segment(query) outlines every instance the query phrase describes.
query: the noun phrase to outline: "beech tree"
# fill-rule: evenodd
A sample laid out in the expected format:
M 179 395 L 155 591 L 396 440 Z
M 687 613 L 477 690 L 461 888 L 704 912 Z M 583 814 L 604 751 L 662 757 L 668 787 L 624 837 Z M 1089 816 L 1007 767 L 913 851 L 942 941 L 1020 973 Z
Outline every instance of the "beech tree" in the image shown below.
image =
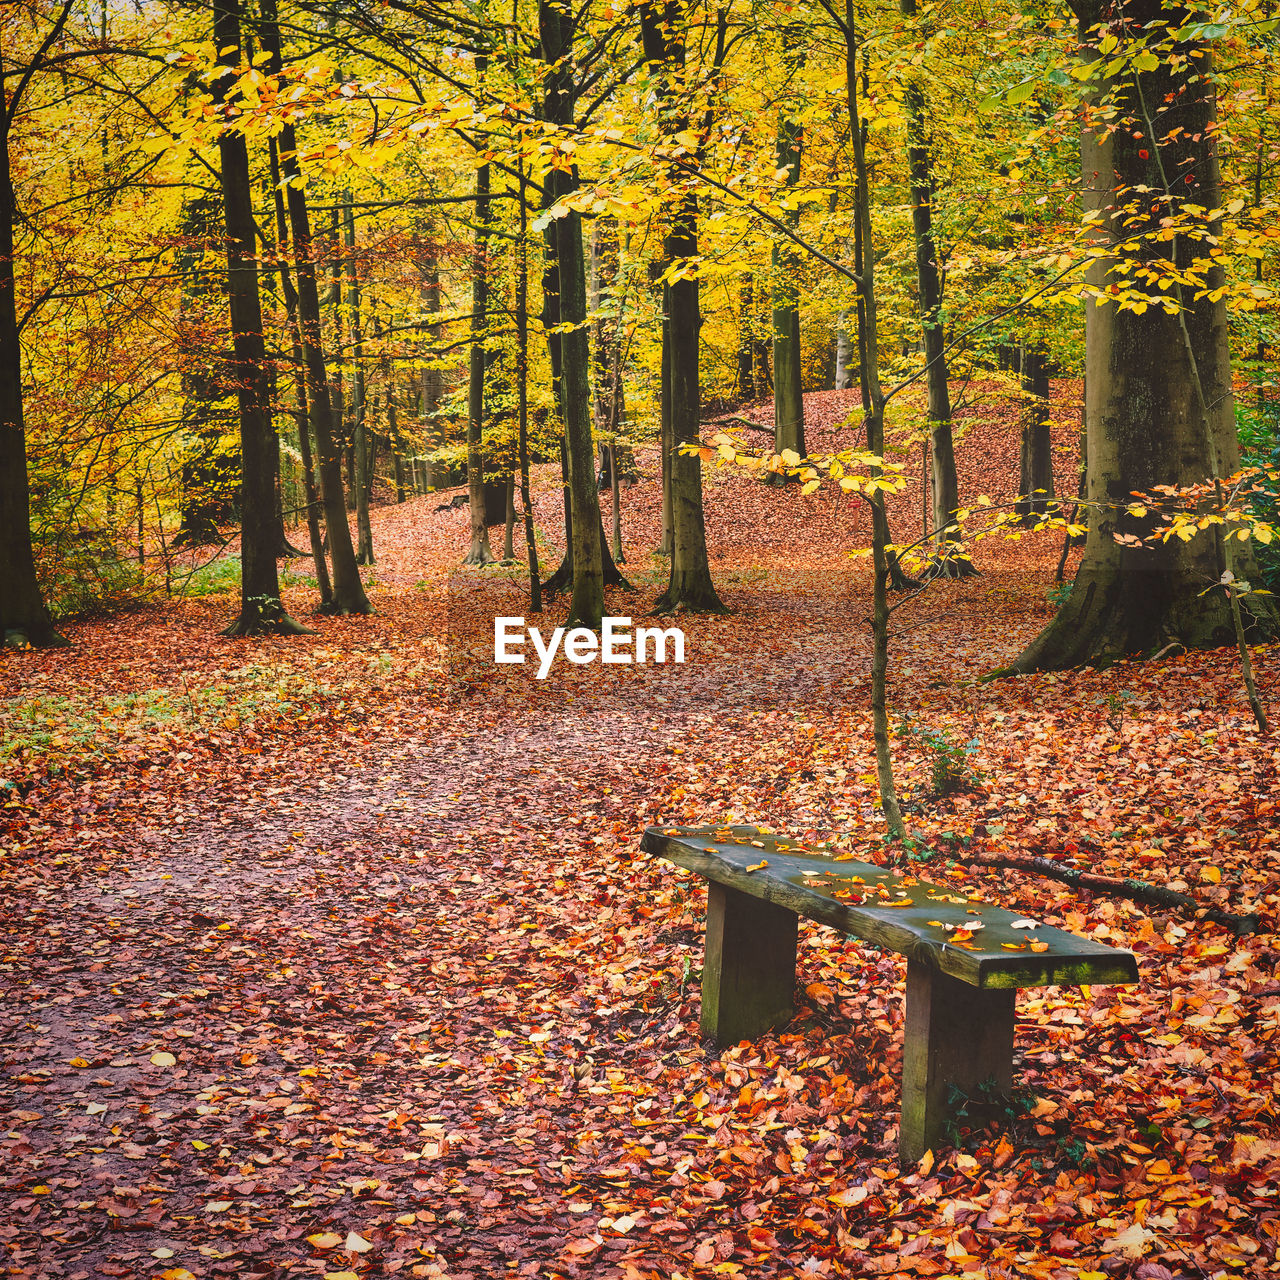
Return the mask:
M 662 392 L 664 412 L 669 413 L 669 437 L 664 441 L 672 534 L 671 563 L 668 586 L 654 606 L 654 611 L 728 612 L 712 584 L 706 540 L 702 494 L 701 459 L 694 446 L 698 444 L 701 409 L 700 370 L 700 287 L 697 273 L 699 200 L 696 187 L 671 172 L 667 175 L 676 192 L 664 240 L 666 268 L 670 278 L 664 293 Z M 679 0 L 667 0 L 661 8 L 647 0 L 638 8 L 644 57 L 666 96 L 683 74 L 687 57 L 683 30 L 686 13 Z M 716 24 L 714 67 L 723 63 L 727 37 L 726 12 L 721 10 Z M 689 131 L 689 117 L 678 113 L 670 123 L 673 136 Z
M 1062 668 L 1121 655 L 1153 651 L 1172 642 L 1195 648 L 1219 647 L 1235 639 L 1230 600 L 1217 586 L 1229 570 L 1237 580 L 1257 580 L 1249 545 L 1223 539 L 1221 527 L 1195 538 L 1151 542 L 1157 511 L 1133 497 L 1222 478 L 1239 468 L 1223 271 L 1209 252 L 1215 222 L 1205 212 L 1220 209 L 1216 85 L 1209 46 L 1196 34 L 1191 10 L 1155 0 L 1082 0 L 1076 9 L 1082 40 L 1092 54 L 1096 86 L 1081 136 L 1081 187 L 1100 254 L 1088 269 L 1090 299 L 1086 311 L 1086 400 L 1088 532 L 1084 555 L 1066 602 L 1055 618 L 1012 664 L 1013 672 Z M 1277 612 L 1267 598 L 1253 597 L 1248 603 L 1257 637 L 1277 634 Z
M 272 421 L 271 391 L 266 357 L 247 144 L 244 134 L 231 125 L 220 131 L 218 141 L 227 263 L 228 294 L 233 344 L 232 367 L 239 407 L 242 469 L 241 498 L 241 605 L 239 615 L 225 631 L 232 636 L 266 632 L 301 633 L 306 630 L 282 611 L 276 555 L 279 531 L 275 520 L 276 441 Z M 241 17 L 239 0 L 213 0 L 213 35 L 219 54 L 220 73 L 214 81 L 214 104 L 234 112 L 233 79 L 241 58 Z
M 64 0 L 42 37 L 28 56 L 15 59 L 9 49 L 0 50 L 0 637 L 5 645 L 57 646 L 67 643 L 54 626 L 37 580 L 30 530 L 30 497 L 22 377 L 22 347 L 16 301 L 14 224 L 18 214 L 11 172 L 10 148 L 14 125 L 34 76 L 46 68 L 73 11 L 73 0 Z M 15 32 L 12 27 L 5 35 L 6 43 Z
M 372 612 L 360 575 L 345 507 L 339 430 L 341 410 L 334 402 L 334 391 L 326 372 L 323 348 L 321 312 L 311 222 L 299 159 L 295 126 L 288 120 L 282 125 L 278 143 L 297 285 L 300 346 L 305 364 L 305 384 L 312 432 L 316 445 L 316 462 L 332 567 L 332 598 L 327 607 L 339 614 L 368 614 Z M 276 0 L 262 0 L 262 21 L 259 26 L 260 38 L 269 57 L 268 68 L 277 75 L 284 67 Z

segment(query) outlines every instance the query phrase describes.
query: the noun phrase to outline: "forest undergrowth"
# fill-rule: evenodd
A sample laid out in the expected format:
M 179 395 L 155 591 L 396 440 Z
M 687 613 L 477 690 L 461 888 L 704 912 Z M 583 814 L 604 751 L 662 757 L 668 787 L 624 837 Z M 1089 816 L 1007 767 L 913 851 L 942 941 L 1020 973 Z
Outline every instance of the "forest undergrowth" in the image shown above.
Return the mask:
M 714 579 L 733 615 L 685 619 L 685 665 L 555 668 L 549 678 L 492 662 L 492 617 L 525 611 L 517 570 L 460 570 L 468 519 L 425 496 L 375 511 L 374 618 L 317 618 L 299 568 L 284 603 L 316 636 L 243 641 L 219 636 L 236 602 L 216 595 L 66 628 L 74 648 L 0 658 L 0 874 L 6 908 L 0 927 L 0 1275 L 19 1277 L 491 1277 L 933 1276 L 1161 1279 L 1276 1274 L 1280 1211 L 1277 745 L 1253 726 L 1233 650 L 981 684 L 1051 617 L 1055 535 L 979 547 L 980 578 L 934 585 L 895 613 L 891 679 L 895 760 L 913 844 L 886 847 L 877 811 L 868 701 L 869 571 L 847 554 L 870 534 L 865 507 L 709 471 L 706 513 Z M 701 882 L 637 850 L 646 823 L 755 822 L 872 859 L 920 863 L 919 874 L 1137 953 L 1140 985 L 1030 991 L 1019 999 L 1015 1098 L 972 1102 L 950 1146 L 903 1174 L 895 1162 L 904 962 L 804 925 L 797 1016 L 783 1031 L 718 1053 L 698 1040 Z M 1008 851 L 1172 887 L 1262 922 L 1252 936 L 978 863 Z M 622 492 L 631 591 L 610 591 L 608 612 L 639 618 L 664 586 L 655 457 L 641 453 L 642 482 Z M 1011 405 L 972 422 L 958 446 L 962 494 L 1008 494 L 1018 466 Z M 1060 493 L 1073 491 L 1076 383 L 1055 385 Z M 809 396 L 811 449 L 832 441 L 847 393 Z M 561 545 L 556 478 L 539 470 L 535 519 L 549 549 Z M 891 508 L 897 537 L 916 536 L 916 480 Z M 1253 651 L 1264 696 L 1274 696 L 1275 647 Z M 560 599 L 535 625 L 563 622 Z

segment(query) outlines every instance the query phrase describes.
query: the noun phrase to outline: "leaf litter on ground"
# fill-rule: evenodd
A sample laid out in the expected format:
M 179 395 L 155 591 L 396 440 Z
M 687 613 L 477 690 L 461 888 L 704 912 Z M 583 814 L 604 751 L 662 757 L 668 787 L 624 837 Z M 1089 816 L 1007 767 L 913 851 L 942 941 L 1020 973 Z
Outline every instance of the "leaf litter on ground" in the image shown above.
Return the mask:
M 903 971 L 901 960 L 804 925 L 795 1020 L 780 1032 L 715 1053 L 700 1042 L 697 1021 L 703 899 L 699 881 L 637 852 L 645 824 L 753 822 L 874 861 L 906 856 L 880 840 L 868 702 L 868 571 L 847 555 L 869 532 L 859 503 L 707 473 L 712 569 L 733 616 L 685 619 L 686 666 L 555 669 L 549 680 L 491 662 L 492 617 L 524 608 L 515 570 L 459 571 L 466 513 L 436 513 L 434 495 L 376 511 L 375 618 L 311 620 L 316 637 L 232 641 L 216 635 L 234 601 L 213 596 L 71 629 L 72 651 L 4 655 L 0 865 L 8 909 L 0 929 L 4 1078 L 0 1085 L 0 1275 L 41 1277 L 148 1276 L 686 1277 L 1251 1275 L 1275 1270 L 1279 1223 L 1276 745 L 1253 728 L 1229 651 L 979 685 L 976 677 L 1016 652 L 1049 616 L 1055 537 L 981 546 L 981 578 L 934 586 L 895 615 L 893 712 L 965 746 L 968 786 L 935 797 L 929 743 L 904 733 L 894 747 L 922 876 L 1138 953 L 1140 986 L 1028 991 L 1019 1000 L 1017 1093 L 1011 1104 L 973 1105 L 950 1146 L 903 1174 L 895 1162 Z M 978 863 L 1008 850 L 1171 886 L 1262 920 L 1252 937 Z M 642 483 L 622 492 L 632 591 L 610 592 L 609 611 L 639 617 L 661 588 L 656 458 L 641 451 Z M 958 446 L 964 493 L 1008 493 L 1016 480 L 1016 404 L 973 420 Z M 1077 384 L 1055 385 L 1060 492 L 1071 491 Z M 851 397 L 829 392 L 806 400 L 815 448 L 836 446 Z M 557 479 L 539 469 L 535 513 L 548 548 L 561 545 Z M 919 517 L 918 480 L 891 509 L 902 528 Z M 313 601 L 292 585 L 285 604 L 302 618 Z M 1275 655 L 1254 653 L 1265 693 Z

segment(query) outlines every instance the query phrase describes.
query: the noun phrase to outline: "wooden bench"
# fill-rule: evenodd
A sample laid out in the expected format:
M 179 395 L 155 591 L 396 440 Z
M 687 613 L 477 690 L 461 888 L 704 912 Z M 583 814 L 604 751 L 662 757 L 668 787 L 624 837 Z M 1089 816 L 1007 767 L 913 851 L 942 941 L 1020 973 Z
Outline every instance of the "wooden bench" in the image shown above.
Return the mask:
M 1137 982 L 1135 956 L 1045 925 L 1013 927 L 1020 917 L 1009 911 L 874 865 L 816 853 L 797 842 L 748 826 L 646 829 L 640 847 L 705 877 L 709 891 L 702 986 L 701 1030 L 720 1045 L 751 1039 L 789 1020 L 793 1012 L 798 916 L 804 916 L 907 957 L 907 977 L 899 1154 L 905 1167 L 941 1144 L 953 1086 L 970 1097 L 988 1080 L 1006 1094 L 1012 1086 L 1015 989 L 1023 987 Z

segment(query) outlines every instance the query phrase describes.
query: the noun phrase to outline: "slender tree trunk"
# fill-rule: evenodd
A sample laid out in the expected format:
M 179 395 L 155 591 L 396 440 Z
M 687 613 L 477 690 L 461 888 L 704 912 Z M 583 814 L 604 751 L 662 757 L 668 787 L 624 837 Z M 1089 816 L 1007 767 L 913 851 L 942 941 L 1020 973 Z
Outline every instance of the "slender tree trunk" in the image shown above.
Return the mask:
M 487 527 L 482 444 L 485 408 L 486 342 L 489 267 L 488 248 L 490 233 L 490 165 L 484 164 L 477 170 L 475 193 L 475 236 L 471 278 L 472 284 L 471 342 L 469 356 L 467 447 L 467 474 L 470 522 L 470 545 L 463 564 L 481 566 L 496 563 L 490 545 Z M 487 57 L 477 54 L 475 62 L 477 84 L 482 80 L 488 63 Z
M 613 538 L 612 553 L 615 563 L 620 564 L 625 563 L 621 529 L 621 506 L 620 502 L 621 482 L 616 441 L 609 448 L 612 484 L 612 530 Z
M 754 305 L 754 277 L 748 273 L 743 279 L 739 293 L 738 349 L 735 382 L 736 399 L 744 403 L 754 398 L 755 390 L 753 317 Z
M 514 549 L 513 540 L 515 520 L 515 499 L 516 477 L 513 472 L 506 480 L 506 505 L 504 531 L 503 563 L 509 563 L 514 561 Z
M 288 330 L 291 336 L 297 409 L 295 413 L 301 458 L 306 525 L 322 608 L 331 607 L 333 592 L 319 524 L 320 512 L 311 442 L 310 413 L 306 382 L 307 369 L 299 318 L 299 299 L 285 259 L 285 249 L 290 240 L 287 216 L 281 185 L 277 140 L 273 138 L 269 143 L 275 216 L 279 249 L 279 277 L 286 302 Z
M 435 242 L 428 241 L 424 247 L 424 260 L 420 268 L 421 276 L 420 294 L 424 310 L 429 318 L 425 330 L 425 337 L 430 353 L 427 364 L 420 372 L 421 419 L 432 446 L 443 442 L 438 416 L 443 396 L 442 370 L 434 366 L 442 339 L 443 327 L 431 317 L 439 316 L 442 309 L 440 272 Z M 425 473 L 421 481 L 422 491 L 426 492 L 435 484 L 435 477 Z M 424 461 L 420 468 L 415 468 L 415 476 L 420 471 L 427 472 L 428 465 Z
M 906 86 L 907 142 L 916 268 L 928 397 L 932 486 L 932 519 L 937 549 L 930 575 L 952 578 L 967 577 L 977 572 L 968 556 L 957 552 L 952 545 L 961 537 L 953 521 L 959 506 L 958 479 L 955 461 L 944 320 L 942 315 L 943 279 L 932 218 L 934 186 L 928 107 L 921 77 L 914 74 Z M 917 16 L 916 0 L 900 0 L 900 12 L 909 19 Z
M 1230 595 L 1215 586 L 1229 566 L 1227 548 L 1212 534 L 1151 544 L 1154 517 L 1131 510 L 1133 493 L 1200 483 L 1229 474 L 1238 467 L 1225 301 L 1211 296 L 1224 277 L 1215 266 L 1196 290 L 1167 284 L 1173 314 L 1157 303 L 1140 313 L 1106 304 L 1086 306 L 1086 401 L 1089 533 L 1070 596 L 1050 624 L 1015 661 L 1010 671 L 1057 669 L 1160 649 L 1172 641 L 1194 649 L 1235 643 Z M 1163 220 L 1186 220 L 1186 204 L 1210 210 L 1221 206 L 1216 143 L 1216 92 L 1208 46 L 1182 40 L 1176 60 L 1163 53 L 1157 67 L 1100 86 L 1130 126 L 1098 133 L 1087 127 L 1082 138 L 1082 185 L 1086 211 L 1095 211 L 1096 245 L 1109 253 L 1093 263 L 1087 281 L 1105 299 L 1116 267 L 1153 269 L 1152 278 L 1169 277 L 1158 264 L 1171 258 L 1183 273 L 1207 250 L 1185 234 L 1168 241 Z M 1133 0 L 1122 8 L 1105 0 L 1094 0 L 1078 12 L 1082 41 L 1092 46 L 1113 20 L 1147 31 L 1178 28 L 1187 12 L 1149 0 Z M 1279 631 L 1274 603 L 1262 596 L 1249 601 L 1254 636 L 1268 638 Z M 1237 579 L 1256 580 L 1256 566 L 1248 544 L 1237 544 L 1233 571 Z M 1146 226 L 1151 236 L 1135 241 L 1136 229 Z M 1159 287 L 1143 280 L 1143 291 L 1155 295 Z
M 341 470 L 340 405 L 335 403 L 323 356 L 321 312 L 310 220 L 304 192 L 301 188 L 294 127 L 285 123 L 279 136 L 279 157 L 284 180 L 297 283 L 300 334 L 306 366 L 307 396 L 315 444 L 326 530 L 333 571 L 331 611 L 342 614 L 368 614 L 373 612 L 361 581 L 346 512 Z M 260 0 L 262 18 L 259 28 L 263 48 L 270 56 L 268 70 L 277 71 L 281 65 L 281 48 L 274 0 Z
M 860 279 L 858 321 L 861 381 L 867 449 L 877 457 L 883 454 L 883 419 L 885 400 L 878 371 L 878 325 L 874 270 L 875 264 L 866 141 L 860 118 L 857 88 L 858 40 L 853 0 L 845 0 L 844 21 L 846 88 L 856 178 L 854 216 L 858 233 L 855 251 Z M 890 563 L 887 549 L 890 538 L 882 491 L 868 498 L 872 516 L 873 571 L 873 597 L 872 714 L 879 796 L 890 836 L 900 840 L 906 832 L 897 797 L 891 757 L 887 691 Z M 872 467 L 873 478 L 880 474 L 880 467 Z
M 835 389 L 840 390 L 852 389 L 856 358 L 855 345 L 848 326 L 848 311 L 841 310 L 837 318 L 835 377 Z
M 1021 384 L 1024 395 L 1023 420 L 1020 449 L 1020 497 L 1014 508 L 1024 523 L 1033 524 L 1049 511 L 1055 497 L 1052 458 L 1052 444 L 1049 411 L 1048 349 L 1043 342 L 1024 344 L 1021 365 Z
M 529 357 L 528 346 L 528 204 L 527 179 L 522 156 L 519 161 L 518 188 L 520 228 L 519 263 L 516 282 L 517 382 L 518 442 L 521 496 L 530 587 L 530 613 L 540 613 L 542 608 L 540 577 L 530 484 L 530 465 L 528 443 L 528 387 Z
M 226 628 L 226 634 L 301 633 L 306 630 L 286 615 L 281 604 L 276 555 L 274 432 L 271 420 L 269 374 L 266 361 L 247 145 L 245 135 L 226 126 L 218 139 L 220 181 L 223 198 L 234 372 L 239 408 L 242 465 L 241 516 L 241 607 L 239 616 Z M 214 37 L 222 65 L 234 67 L 239 63 L 241 43 L 239 0 L 213 0 Z M 220 106 L 224 103 L 228 76 L 214 80 L 214 100 Z
M 772 250 L 773 278 L 773 380 L 775 425 L 774 448 L 779 453 L 789 449 L 802 458 L 806 455 L 800 352 L 799 265 L 797 257 L 786 245 L 776 242 Z M 786 188 L 794 188 L 798 182 L 802 156 L 803 128 L 794 118 L 781 114 L 777 123 L 776 162 L 777 170 L 787 170 Z M 793 226 L 798 225 L 799 211 L 797 207 L 786 211 L 785 218 Z M 794 57 L 789 60 L 798 68 L 804 59 Z M 779 478 L 785 481 L 786 473 L 779 473 Z
M 612 555 L 615 565 L 625 562 L 621 540 L 618 435 L 624 414 L 623 355 L 622 325 L 625 300 L 619 286 L 620 252 L 619 229 L 616 219 L 596 219 L 592 239 L 592 309 L 598 315 L 593 327 L 596 343 L 596 401 L 598 429 L 601 435 L 601 483 L 611 490 L 613 540 Z
M 371 566 L 374 562 L 369 504 L 370 477 L 369 472 L 369 437 L 364 366 L 362 300 L 355 250 L 355 223 L 350 191 L 343 191 L 343 237 L 345 250 L 346 300 L 351 348 L 351 437 L 354 471 L 352 488 L 357 518 L 357 564 Z

